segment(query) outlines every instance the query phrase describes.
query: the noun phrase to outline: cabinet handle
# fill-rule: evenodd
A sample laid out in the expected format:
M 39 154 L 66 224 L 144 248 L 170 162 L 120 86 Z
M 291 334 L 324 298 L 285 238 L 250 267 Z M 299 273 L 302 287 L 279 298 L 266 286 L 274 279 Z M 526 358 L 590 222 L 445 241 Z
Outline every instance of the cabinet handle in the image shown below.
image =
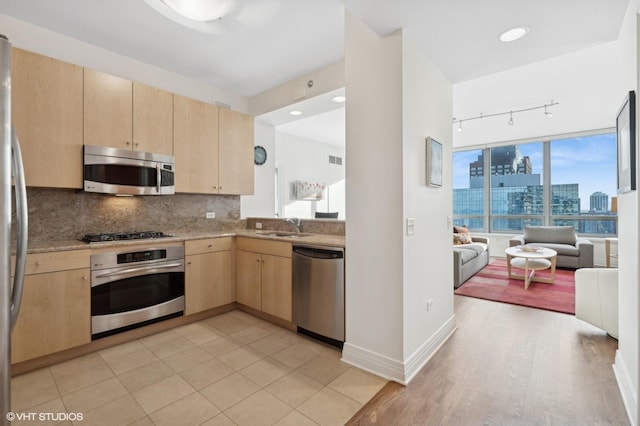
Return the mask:
M 87 281 L 86 280 L 89 278 L 87 276 L 83 276 L 83 280 Z
M 218 188 L 221 190 L 224 188 L 221 186 Z
M 128 147 L 130 145 L 130 141 L 127 141 L 125 142 Z
M 139 146 L 139 143 L 137 142 L 133 144 L 137 147 Z
M 188 261 L 187 264 L 190 265 L 193 263 L 190 261 Z
M 211 248 L 212 246 L 212 244 L 208 244 L 208 246 L 206 247 Z
M 35 264 L 36 267 L 42 266 L 41 265 L 40 261 L 36 261 Z

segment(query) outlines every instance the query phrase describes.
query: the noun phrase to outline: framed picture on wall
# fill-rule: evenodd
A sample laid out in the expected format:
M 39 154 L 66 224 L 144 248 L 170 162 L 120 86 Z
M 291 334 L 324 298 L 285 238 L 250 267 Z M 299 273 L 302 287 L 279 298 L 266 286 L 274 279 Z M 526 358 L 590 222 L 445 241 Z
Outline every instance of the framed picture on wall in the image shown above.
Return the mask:
M 617 148 L 617 193 L 623 193 L 636 190 L 636 122 L 635 91 L 630 91 L 627 96 L 618 112 L 616 120 Z
M 427 137 L 426 144 L 426 181 L 428 186 L 441 187 L 443 179 L 443 148 L 441 143 L 430 137 Z

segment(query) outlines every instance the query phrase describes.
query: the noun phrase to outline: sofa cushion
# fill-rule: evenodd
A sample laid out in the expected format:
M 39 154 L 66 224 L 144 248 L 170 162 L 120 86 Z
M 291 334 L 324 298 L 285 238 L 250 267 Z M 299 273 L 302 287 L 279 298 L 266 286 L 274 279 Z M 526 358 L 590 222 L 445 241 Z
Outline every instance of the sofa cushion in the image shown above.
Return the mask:
M 579 256 L 579 251 L 577 247 L 572 245 L 567 244 L 547 243 L 537 243 L 534 245 L 538 246 L 548 248 L 556 251 L 558 255 L 571 256 Z
M 524 237 L 526 243 L 550 243 L 575 245 L 576 239 L 575 228 L 572 226 L 525 226 Z
M 453 249 L 459 252 L 462 265 L 473 259 L 488 249 L 487 245 L 483 243 L 471 243 L 473 244 L 468 244 L 456 246 Z
M 465 244 L 465 246 L 459 246 L 455 248 L 453 249 L 457 251 L 458 251 L 461 261 L 463 265 L 469 261 L 475 258 L 481 253 L 476 250 L 472 249 L 467 249 Z

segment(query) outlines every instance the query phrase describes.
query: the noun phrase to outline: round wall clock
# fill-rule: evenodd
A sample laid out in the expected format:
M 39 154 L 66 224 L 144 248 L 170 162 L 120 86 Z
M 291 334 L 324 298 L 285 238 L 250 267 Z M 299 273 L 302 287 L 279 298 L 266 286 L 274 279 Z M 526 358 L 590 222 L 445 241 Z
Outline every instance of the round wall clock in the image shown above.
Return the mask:
M 266 162 L 267 158 L 267 153 L 265 148 L 261 146 L 255 146 L 254 149 L 254 163 L 257 165 L 262 165 Z

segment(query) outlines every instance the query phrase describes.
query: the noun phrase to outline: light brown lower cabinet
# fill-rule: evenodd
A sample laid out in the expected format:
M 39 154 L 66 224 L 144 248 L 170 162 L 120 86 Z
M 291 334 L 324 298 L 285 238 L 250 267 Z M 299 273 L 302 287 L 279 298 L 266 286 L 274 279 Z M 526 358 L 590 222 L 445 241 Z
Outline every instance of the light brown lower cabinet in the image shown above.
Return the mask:
M 12 334 L 12 364 L 85 344 L 91 342 L 90 314 L 90 275 L 88 250 L 73 251 L 28 255 L 21 308 L 15 328 Z M 64 269 L 77 267 L 85 264 L 86 268 L 74 269 Z
M 237 238 L 236 266 L 236 280 L 237 302 L 291 322 L 292 316 L 291 256 L 291 247 L 289 243 L 247 238 Z
M 185 316 L 231 303 L 235 300 L 232 277 L 231 238 L 219 238 L 215 239 L 185 241 Z

